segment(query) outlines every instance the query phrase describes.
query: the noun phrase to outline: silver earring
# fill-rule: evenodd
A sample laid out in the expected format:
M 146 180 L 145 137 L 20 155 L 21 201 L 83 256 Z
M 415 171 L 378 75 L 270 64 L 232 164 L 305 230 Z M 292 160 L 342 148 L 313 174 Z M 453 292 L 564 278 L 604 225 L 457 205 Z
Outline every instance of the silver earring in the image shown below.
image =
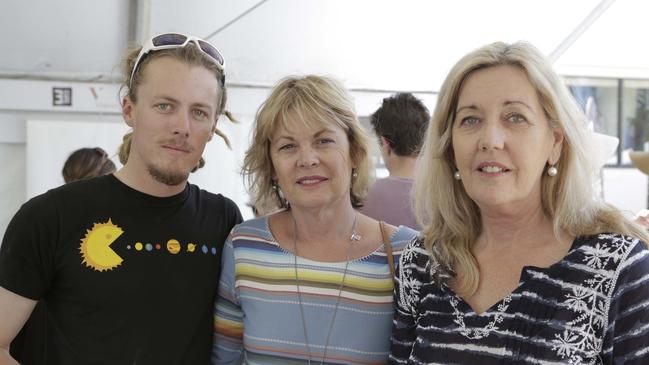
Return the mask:
M 461 176 L 459 172 L 460 171 L 456 171 L 453 175 L 454 179 L 458 181 L 462 180 L 461 179 Z
M 547 170 L 547 174 L 551 177 L 553 177 L 557 175 L 558 171 L 558 169 L 553 165 L 551 165 Z
M 272 189 L 278 199 L 279 205 L 282 208 L 288 208 L 290 207 L 290 203 L 286 200 L 277 182 L 277 180 L 272 180 L 271 183 Z
M 356 168 L 352 169 L 352 177 L 354 178 L 358 177 L 358 173 L 356 169 L 354 169 Z

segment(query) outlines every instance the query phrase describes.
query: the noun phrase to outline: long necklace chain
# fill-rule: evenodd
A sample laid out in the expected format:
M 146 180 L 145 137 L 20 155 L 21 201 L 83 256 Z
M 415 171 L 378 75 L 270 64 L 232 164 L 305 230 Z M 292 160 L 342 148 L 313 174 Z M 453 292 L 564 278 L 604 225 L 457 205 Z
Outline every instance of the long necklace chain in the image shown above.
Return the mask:
M 343 273 L 342 279 L 340 284 L 331 322 L 328 330 L 322 358 L 320 365 L 323 365 L 325 361 L 331 334 L 335 321 L 344 286 L 350 260 L 351 260 L 351 250 L 353 242 L 360 240 L 361 236 L 356 233 L 357 216 L 355 214 L 349 246 L 347 250 L 345 267 Z M 294 218 L 293 220 L 294 226 L 293 239 L 294 272 L 300 312 L 303 328 L 303 332 L 308 355 L 308 364 L 311 365 L 311 348 L 309 343 L 306 323 L 300 286 L 297 267 L 297 258 L 298 254 L 297 245 L 297 224 Z

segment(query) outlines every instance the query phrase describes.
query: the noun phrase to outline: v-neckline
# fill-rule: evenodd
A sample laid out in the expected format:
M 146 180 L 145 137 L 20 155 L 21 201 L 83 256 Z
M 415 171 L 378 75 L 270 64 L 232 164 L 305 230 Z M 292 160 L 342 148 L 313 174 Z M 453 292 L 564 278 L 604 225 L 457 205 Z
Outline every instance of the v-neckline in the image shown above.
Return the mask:
M 457 301 L 460 305 L 456 307 L 465 315 L 470 315 L 475 317 L 480 318 L 488 317 L 489 314 L 501 311 L 497 309 L 506 301 L 508 301 L 516 295 L 517 295 L 525 283 L 522 278 L 522 272 L 521 274 L 521 278 L 517 287 L 494 303 L 486 309 L 480 313 L 477 313 L 473 307 L 463 298 L 456 293 L 452 289 L 448 288 L 450 296 Z M 523 272 L 525 269 L 523 267 Z
M 461 306 L 458 310 L 463 309 L 462 312 L 465 315 L 471 315 L 480 318 L 487 317 L 489 314 L 501 312 L 497 309 L 503 305 L 505 301 L 511 300 L 515 295 L 519 294 L 529 281 L 530 271 L 544 272 L 548 272 L 561 265 L 575 250 L 579 245 L 583 237 L 577 235 L 573 240 L 569 249 L 565 255 L 561 259 L 547 267 L 541 267 L 530 265 L 523 266 L 519 275 L 518 285 L 513 289 L 482 312 L 478 313 L 475 310 L 467 301 L 456 293 L 450 286 L 445 286 L 449 293 Z

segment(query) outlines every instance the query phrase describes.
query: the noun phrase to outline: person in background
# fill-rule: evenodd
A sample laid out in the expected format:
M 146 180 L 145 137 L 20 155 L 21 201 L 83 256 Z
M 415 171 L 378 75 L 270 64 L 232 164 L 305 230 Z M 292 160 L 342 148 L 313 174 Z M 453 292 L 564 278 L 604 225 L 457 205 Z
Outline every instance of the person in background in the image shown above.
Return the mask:
M 25 364 L 42 364 L 47 362 L 47 337 L 46 339 L 47 328 L 46 309 L 42 300 L 37 303 L 37 304 L 21 330 L 11 343 L 10 350 L 11 355 L 17 360 Z M 66 160 L 62 169 L 62 173 L 65 183 L 69 183 L 75 181 L 88 179 L 113 173 L 116 171 L 115 165 L 110 159 L 105 151 L 99 147 L 92 148 L 81 148 L 72 152 Z
M 47 364 L 209 364 L 212 341 L 213 307 L 218 283 L 222 245 L 230 231 L 242 219 L 237 206 L 224 196 L 207 192 L 187 182 L 190 172 L 202 165 L 202 156 L 206 143 L 218 132 L 216 128 L 218 117 L 226 112 L 225 62 L 216 48 L 204 40 L 178 33 L 166 33 L 154 37 L 126 57 L 122 115 L 132 131 L 125 136 L 119 153 L 125 167 L 115 173 L 58 187 L 32 199 L 22 206 L 7 228 L 0 251 L 0 364 L 16 364 L 7 351 L 9 344 L 30 314 L 38 300 L 43 300 L 47 313 Z
M 633 165 L 639 170 L 646 175 L 649 175 L 649 152 L 641 151 L 630 151 L 629 156 Z M 644 227 L 649 230 L 649 209 L 642 209 L 637 213 L 635 217 L 635 221 Z
M 303 77 L 289 77 L 278 83 L 257 113 L 251 146 L 246 153 L 243 168 L 254 205 L 282 209 L 264 217 L 247 221 L 235 227 L 225 245 L 218 298 L 215 307 L 215 340 L 213 354 L 213 364 L 339 364 L 384 364 L 387 360 L 393 309 L 392 296 L 394 265 L 403 247 L 416 236 L 416 232 L 406 227 L 396 227 L 381 223 L 356 211 L 366 194 L 371 166 L 369 155 L 371 140 L 358 121 L 351 98 L 341 85 L 331 78 L 310 75 Z
M 66 183 L 79 180 L 83 180 L 112 173 L 116 171 L 115 165 L 110 159 L 105 151 L 99 147 L 93 148 L 81 148 L 71 153 L 64 164 L 62 171 L 62 175 Z
M 646 231 L 615 208 L 599 199 L 595 193 L 599 165 L 594 157 L 593 138 L 583 114 L 547 58 L 528 43 L 507 44 L 498 42 L 480 48 L 463 57 L 452 69 L 443 84 L 421 154 L 414 185 L 415 211 L 424 226 L 421 238 L 412 242 L 403 252 L 397 273 L 396 304 L 390 364 L 438 363 L 461 364 L 649 364 L 649 254 Z
M 415 172 L 415 165 L 423 142 L 423 138 L 430 119 L 429 111 L 419 99 L 409 93 L 399 93 L 390 97 L 383 99 L 382 106 L 369 117 L 375 132 L 379 139 L 384 163 L 389 173 L 389 177 L 378 180 L 371 186 L 363 206 L 360 210 L 362 213 L 379 220 L 383 220 L 394 225 L 403 225 L 417 229 L 419 228 L 412 209 L 410 196 Z

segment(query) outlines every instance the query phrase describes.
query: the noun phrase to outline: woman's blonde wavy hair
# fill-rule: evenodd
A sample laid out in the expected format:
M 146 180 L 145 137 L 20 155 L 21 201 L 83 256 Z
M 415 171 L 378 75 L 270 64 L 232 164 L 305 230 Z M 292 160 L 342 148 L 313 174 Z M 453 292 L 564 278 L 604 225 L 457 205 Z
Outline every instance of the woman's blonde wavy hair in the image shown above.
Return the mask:
M 477 262 L 471 251 L 472 246 L 481 232 L 481 217 L 479 208 L 467 194 L 461 183 L 452 177 L 456 169 L 452 143 L 452 129 L 460 91 L 465 80 L 474 71 L 499 65 L 509 65 L 517 67 L 524 71 L 537 93 L 541 104 L 553 128 L 561 128 L 564 136 L 560 158 L 555 166 L 559 171 L 555 178 L 542 173 L 541 190 L 542 208 L 553 223 L 555 235 L 562 231 L 574 236 L 597 234 L 601 232 L 613 232 L 635 236 L 648 242 L 646 230 L 626 218 L 619 210 L 597 198 L 595 187 L 599 167 L 595 163 L 590 133 L 587 129 L 586 118 L 560 78 L 553 70 L 550 61 L 533 46 L 524 42 L 509 44 L 497 42 L 482 47 L 464 56 L 452 69 L 443 84 L 438 97 L 436 107 L 426 134 L 418 165 L 413 191 L 414 207 L 417 218 L 422 226 L 425 246 L 441 265 L 447 274 L 453 275 L 458 267 L 462 267 L 462 273 L 454 284 L 458 292 L 472 294 L 478 288 L 479 274 Z
M 276 131 L 285 126 L 289 118 L 294 118 L 310 127 L 331 124 L 338 126 L 346 132 L 350 147 L 350 158 L 356 169 L 357 176 L 352 178 L 350 192 L 351 203 L 355 207 L 360 207 L 368 189 L 372 169 L 371 150 L 374 146 L 373 141 L 358 120 L 353 102 L 349 95 L 339 82 L 331 78 L 314 75 L 286 77 L 275 86 L 267 100 L 262 104 L 256 115 L 251 145 L 246 152 L 242 169 L 242 174 L 252 199 L 252 204 L 263 212 L 269 212 L 278 208 L 289 208 L 285 201 L 273 188 L 272 178 L 274 170 L 270 152 L 271 139 Z
M 153 60 L 164 57 L 168 57 L 185 63 L 194 66 L 201 66 L 213 72 L 219 82 L 222 92 L 217 94 L 219 98 L 217 101 L 218 109 L 215 115 L 214 126 L 214 133 L 223 139 L 227 146 L 231 147 L 229 140 L 226 135 L 216 127 L 219 116 L 224 115 L 232 122 L 236 122 L 231 113 L 226 110 L 227 96 L 227 89 L 224 83 L 225 78 L 224 71 L 220 70 L 214 63 L 212 59 L 192 43 L 188 43 L 185 47 L 159 50 L 148 54 L 141 60 L 135 73 L 131 80 L 131 74 L 141 47 L 138 47 L 129 51 L 123 62 L 123 76 L 122 89 L 126 89 L 126 94 L 135 105 L 137 102 L 137 91 L 143 80 L 143 71 L 148 65 Z M 130 153 L 132 138 L 132 131 L 123 136 L 123 141 L 118 152 L 119 159 L 122 164 L 126 164 Z M 201 157 L 198 164 L 192 171 L 193 172 L 205 165 L 205 159 Z

